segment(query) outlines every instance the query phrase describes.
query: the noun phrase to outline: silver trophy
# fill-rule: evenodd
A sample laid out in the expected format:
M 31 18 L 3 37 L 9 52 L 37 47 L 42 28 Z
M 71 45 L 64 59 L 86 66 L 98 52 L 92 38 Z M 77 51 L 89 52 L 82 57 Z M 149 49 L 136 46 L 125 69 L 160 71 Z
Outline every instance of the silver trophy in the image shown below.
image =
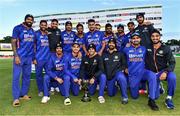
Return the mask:
M 83 80 L 82 83 L 82 88 L 84 91 L 84 95 L 81 100 L 81 101 L 86 102 L 90 102 L 91 100 L 91 99 L 88 93 L 88 80 Z

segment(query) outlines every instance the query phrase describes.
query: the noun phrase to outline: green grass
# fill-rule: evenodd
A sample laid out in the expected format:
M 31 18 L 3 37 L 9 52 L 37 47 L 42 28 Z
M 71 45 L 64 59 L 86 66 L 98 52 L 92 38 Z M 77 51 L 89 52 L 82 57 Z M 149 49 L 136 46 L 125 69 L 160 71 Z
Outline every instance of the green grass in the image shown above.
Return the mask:
M 169 110 L 165 107 L 164 102 L 166 95 L 166 94 L 161 96 L 157 101 L 158 106 L 159 104 L 160 111 L 152 111 L 147 105 L 147 96 L 140 96 L 138 100 L 134 100 L 129 97 L 129 103 L 126 105 L 122 105 L 120 101 L 120 93 L 119 93 L 114 97 L 108 97 L 106 93 L 105 92 L 106 103 L 102 104 L 99 104 L 97 98 L 97 93 L 92 97 L 92 101 L 88 103 L 84 103 L 80 101 L 81 97 L 82 97 L 82 93 L 78 96 L 71 96 L 72 105 L 68 106 L 64 106 L 63 103 L 63 97 L 58 94 L 53 95 L 51 96 L 51 100 L 46 104 L 40 104 L 41 98 L 37 96 L 37 88 L 35 80 L 33 80 L 32 79 L 29 93 L 32 97 L 32 101 L 21 101 L 21 106 L 17 108 L 12 107 L 12 93 L 11 89 L 12 79 L 12 60 L 0 60 L 0 115 L 169 115 L 180 115 L 180 80 L 178 77 L 180 77 L 180 58 L 177 58 L 176 70 L 175 71 L 177 75 L 177 85 L 176 93 L 173 99 L 176 107 L 174 110 Z

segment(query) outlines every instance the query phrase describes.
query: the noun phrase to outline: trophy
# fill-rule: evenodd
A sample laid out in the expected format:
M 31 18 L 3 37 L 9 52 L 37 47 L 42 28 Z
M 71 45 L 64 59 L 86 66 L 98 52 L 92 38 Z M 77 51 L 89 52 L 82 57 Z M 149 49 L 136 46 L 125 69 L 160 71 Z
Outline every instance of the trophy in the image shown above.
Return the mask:
M 88 80 L 83 80 L 82 84 L 82 88 L 84 91 L 84 95 L 81 100 L 81 101 L 86 102 L 90 102 L 91 100 L 90 96 L 88 94 Z

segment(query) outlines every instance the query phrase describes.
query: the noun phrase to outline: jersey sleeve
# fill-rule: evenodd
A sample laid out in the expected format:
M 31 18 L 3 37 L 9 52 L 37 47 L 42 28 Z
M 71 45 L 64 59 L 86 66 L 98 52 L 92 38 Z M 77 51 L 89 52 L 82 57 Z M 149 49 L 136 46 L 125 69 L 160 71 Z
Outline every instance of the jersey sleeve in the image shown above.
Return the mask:
M 53 61 L 52 56 L 48 62 L 48 67 L 47 74 L 52 78 L 58 77 L 57 76 L 53 70 L 54 66 L 53 65 Z
M 14 27 L 12 35 L 13 40 L 14 39 L 18 39 L 19 37 L 19 32 L 20 34 L 19 29 L 17 25 L 16 27 Z

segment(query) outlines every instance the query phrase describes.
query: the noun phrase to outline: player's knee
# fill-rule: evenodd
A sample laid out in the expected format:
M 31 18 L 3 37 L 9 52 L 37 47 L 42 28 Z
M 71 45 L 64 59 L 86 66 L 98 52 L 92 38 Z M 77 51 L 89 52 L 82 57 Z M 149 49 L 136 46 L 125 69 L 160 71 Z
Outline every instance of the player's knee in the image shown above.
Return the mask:
M 176 76 L 174 72 L 169 72 L 167 79 L 168 81 L 172 82 L 176 82 Z

